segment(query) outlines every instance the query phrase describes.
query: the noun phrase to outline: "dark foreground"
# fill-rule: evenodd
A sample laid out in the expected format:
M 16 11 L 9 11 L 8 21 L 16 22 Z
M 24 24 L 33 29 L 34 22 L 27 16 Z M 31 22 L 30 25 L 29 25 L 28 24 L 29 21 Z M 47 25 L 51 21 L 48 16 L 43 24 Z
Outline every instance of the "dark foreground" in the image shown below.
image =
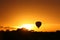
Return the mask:
M 60 31 L 58 32 L 37 32 L 25 31 L 24 32 L 20 30 L 16 30 L 18 31 L 9 31 L 3 32 L 5 31 L 0 31 L 0 40 L 60 40 Z

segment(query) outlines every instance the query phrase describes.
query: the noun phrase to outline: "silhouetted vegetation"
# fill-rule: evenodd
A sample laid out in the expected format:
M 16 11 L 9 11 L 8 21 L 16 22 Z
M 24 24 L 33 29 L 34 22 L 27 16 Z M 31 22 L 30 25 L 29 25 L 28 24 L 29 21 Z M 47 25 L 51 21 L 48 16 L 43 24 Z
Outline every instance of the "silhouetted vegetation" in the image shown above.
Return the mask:
M 15 30 L 11 31 L 7 30 L 6 32 L 4 31 L 0 31 L 1 37 L 2 39 L 0 40 L 60 40 L 60 31 L 52 32 L 34 32 L 33 30 L 29 31 L 24 31 L 21 29 L 17 29 L 17 31 L 13 31 Z

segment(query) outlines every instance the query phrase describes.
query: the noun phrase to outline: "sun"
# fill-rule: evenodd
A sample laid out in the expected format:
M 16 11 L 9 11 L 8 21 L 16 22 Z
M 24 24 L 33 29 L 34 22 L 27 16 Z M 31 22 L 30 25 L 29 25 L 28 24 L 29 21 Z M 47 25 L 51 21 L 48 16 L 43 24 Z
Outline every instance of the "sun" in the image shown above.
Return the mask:
M 19 27 L 20 28 L 24 28 L 30 30 L 34 29 L 33 28 L 33 24 L 24 24 Z

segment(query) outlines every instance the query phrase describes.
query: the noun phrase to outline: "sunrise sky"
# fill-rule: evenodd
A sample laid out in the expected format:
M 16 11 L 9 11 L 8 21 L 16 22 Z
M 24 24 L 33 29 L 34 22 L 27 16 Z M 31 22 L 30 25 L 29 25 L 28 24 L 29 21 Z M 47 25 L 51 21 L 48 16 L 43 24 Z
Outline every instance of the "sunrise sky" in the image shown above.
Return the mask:
M 19 27 L 24 24 L 31 24 L 35 24 L 36 21 L 41 21 L 42 22 L 42 26 L 39 28 L 39 32 L 40 30 L 43 31 L 53 31 L 60 30 L 60 4 L 59 0 L 7 0 L 9 1 L 4 0 L 0 0 L 0 25 L 5 27 L 6 26 L 15 27 L 13 26 L 18 27 L 19 25 Z M 34 29 L 33 27 L 34 30 L 38 30 L 36 26 L 34 25 Z

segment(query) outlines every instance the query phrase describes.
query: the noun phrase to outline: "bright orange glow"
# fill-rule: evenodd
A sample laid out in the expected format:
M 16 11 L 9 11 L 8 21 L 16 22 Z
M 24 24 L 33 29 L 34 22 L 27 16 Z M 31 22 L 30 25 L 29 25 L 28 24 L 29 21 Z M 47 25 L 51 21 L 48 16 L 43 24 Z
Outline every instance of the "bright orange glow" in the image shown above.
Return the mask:
M 34 25 L 32 24 L 22 24 L 24 25 L 20 25 L 22 26 L 17 28 L 25 28 L 29 30 L 32 30 Z
M 14 0 L 14 2 L 12 1 L 2 1 L 1 3 L 0 12 L 1 10 L 0 15 L 0 26 L 7 27 L 7 26 L 11 27 L 15 29 L 16 27 L 16 29 L 19 28 L 23 28 L 23 27 L 29 30 L 33 30 L 32 29 L 35 31 L 49 31 L 47 32 L 52 31 L 60 30 L 60 3 L 58 1 L 54 1 L 53 3 L 53 0 L 49 1 L 51 0 L 46 1 L 44 0 L 39 1 L 41 0 L 18 0 L 20 1 L 16 0 L 17 1 Z M 36 21 L 41 21 L 42 22 L 42 26 L 38 29 L 35 25 L 32 24 L 35 24 Z M 0 30 L 3 29 L 4 29 L 4 30 L 8 28 L 0 28 Z

